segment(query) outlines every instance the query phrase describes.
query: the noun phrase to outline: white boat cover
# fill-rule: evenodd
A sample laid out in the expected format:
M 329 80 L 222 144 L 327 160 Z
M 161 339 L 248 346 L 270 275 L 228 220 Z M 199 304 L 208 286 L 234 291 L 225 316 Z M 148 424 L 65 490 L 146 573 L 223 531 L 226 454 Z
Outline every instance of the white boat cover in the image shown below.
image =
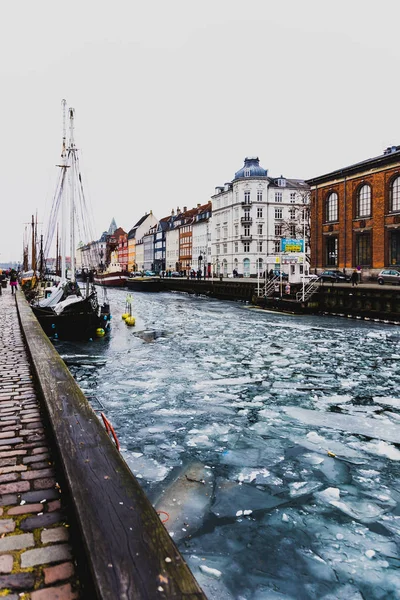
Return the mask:
M 73 295 L 69 295 L 64 301 L 60 302 L 59 302 L 53 307 L 52 307 L 54 311 L 57 315 L 60 315 L 66 307 L 70 305 L 76 303 L 84 301 L 82 296 Z
M 64 292 L 63 286 L 59 285 L 58 287 L 53 287 L 51 294 L 46 298 L 43 299 L 38 302 L 38 306 L 43 308 L 46 307 L 52 307 L 57 304 L 60 300 Z

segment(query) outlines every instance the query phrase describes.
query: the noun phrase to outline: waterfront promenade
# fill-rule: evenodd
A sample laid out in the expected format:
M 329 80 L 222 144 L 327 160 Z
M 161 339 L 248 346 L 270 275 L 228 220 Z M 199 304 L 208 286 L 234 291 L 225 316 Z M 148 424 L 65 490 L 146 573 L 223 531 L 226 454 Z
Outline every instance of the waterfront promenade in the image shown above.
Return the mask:
M 1 327 L 0 332 L 0 555 L 0 597 L 12 600 L 69 600 L 83 598 L 78 581 L 75 558 L 70 543 L 71 525 L 67 520 L 65 498 L 59 486 L 59 474 L 51 449 L 51 444 L 33 381 L 29 358 L 22 337 L 14 298 L 9 288 L 4 290 L 0 298 Z

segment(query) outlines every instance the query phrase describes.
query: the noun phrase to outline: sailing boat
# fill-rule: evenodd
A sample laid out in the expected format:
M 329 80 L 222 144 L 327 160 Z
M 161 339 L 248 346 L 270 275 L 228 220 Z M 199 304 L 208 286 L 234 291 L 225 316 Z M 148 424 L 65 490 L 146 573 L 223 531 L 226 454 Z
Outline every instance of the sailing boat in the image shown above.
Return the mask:
M 59 283 L 54 288 L 49 288 L 47 297 L 43 299 L 34 299 L 31 303 L 33 311 L 46 334 L 54 338 L 69 340 L 87 340 L 96 336 L 102 337 L 110 328 L 110 308 L 105 296 L 105 302 L 100 306 L 95 287 L 87 282 L 85 296 L 76 280 L 75 255 L 75 228 L 78 214 L 84 217 L 83 213 L 86 206 L 76 146 L 74 140 L 74 109 L 69 107 L 69 142 L 67 148 L 66 141 L 66 101 L 63 99 L 63 139 L 60 169 L 60 175 L 50 215 L 45 251 L 47 257 L 51 245 L 59 211 L 61 207 L 61 275 Z M 70 262 L 69 277 L 67 277 L 67 236 L 68 230 L 70 237 Z M 86 229 L 88 223 L 82 223 Z

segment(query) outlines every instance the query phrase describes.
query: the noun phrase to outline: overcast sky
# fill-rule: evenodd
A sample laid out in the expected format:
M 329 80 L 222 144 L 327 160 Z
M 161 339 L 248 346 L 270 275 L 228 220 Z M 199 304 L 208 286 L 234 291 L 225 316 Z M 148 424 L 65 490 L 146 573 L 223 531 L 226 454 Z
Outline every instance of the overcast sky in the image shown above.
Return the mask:
M 257 155 L 270 175 L 307 179 L 382 153 L 387 146 L 400 144 L 399 117 L 399 6 L 397 1 L 252 0 L 248 2 L 233 0 L 73 1 L 22 0 L 2 3 L 0 26 L 1 79 L 0 262 L 22 259 L 23 229 L 35 212 L 44 230 L 56 181 L 62 133 L 61 99 L 76 109 L 76 136 L 87 193 L 95 212 L 94 232 L 100 236 L 114 218 L 127 231 L 150 208 L 159 219 L 178 206 L 190 208 L 209 200 L 216 186 L 231 180 L 247 155 Z

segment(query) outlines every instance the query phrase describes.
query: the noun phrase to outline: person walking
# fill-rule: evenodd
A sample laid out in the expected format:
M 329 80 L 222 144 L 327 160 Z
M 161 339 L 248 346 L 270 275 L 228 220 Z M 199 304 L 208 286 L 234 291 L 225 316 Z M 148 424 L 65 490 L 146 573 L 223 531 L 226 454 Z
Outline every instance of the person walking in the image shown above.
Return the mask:
M 17 273 L 13 268 L 10 273 L 10 281 L 11 293 L 14 294 L 14 291 L 18 290 L 17 289 Z
M 351 276 L 351 280 L 352 286 L 356 285 L 357 287 L 358 283 L 359 275 L 357 269 L 354 269 Z

